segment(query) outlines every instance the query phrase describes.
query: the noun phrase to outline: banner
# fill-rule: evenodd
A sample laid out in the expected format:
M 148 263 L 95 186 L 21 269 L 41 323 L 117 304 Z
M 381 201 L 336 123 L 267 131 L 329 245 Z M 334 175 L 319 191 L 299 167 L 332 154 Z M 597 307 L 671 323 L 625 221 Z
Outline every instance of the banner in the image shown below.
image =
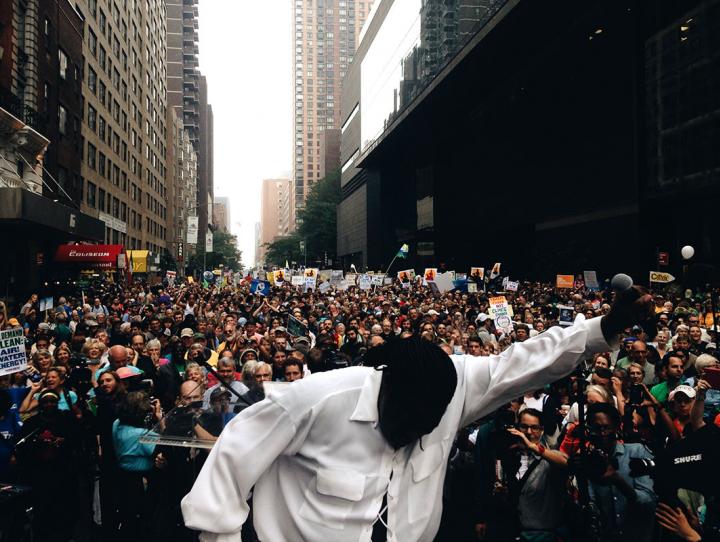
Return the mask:
M 23 329 L 19 327 L 17 328 L 0 331 L 0 376 L 14 373 L 25 370 L 28 366 L 25 345 L 25 339 Z
M 213 233 L 209 231 L 206 233 L 205 248 L 205 252 L 210 253 L 214 252 L 213 251 Z
M 187 219 L 187 244 L 197 244 L 198 240 L 199 217 L 195 216 L 189 216 Z
M 596 271 L 592 270 L 587 271 L 583 271 L 583 278 L 584 276 L 585 285 L 588 289 L 595 290 L 599 290 L 600 286 L 598 282 L 597 275 Z
M 651 271 L 649 281 L 651 283 L 655 282 L 656 283 L 669 283 L 675 280 L 674 276 L 666 272 L 655 271 Z
M 574 275 L 562 275 L 558 274 L 556 277 L 556 288 L 561 289 L 572 289 L 574 286 Z

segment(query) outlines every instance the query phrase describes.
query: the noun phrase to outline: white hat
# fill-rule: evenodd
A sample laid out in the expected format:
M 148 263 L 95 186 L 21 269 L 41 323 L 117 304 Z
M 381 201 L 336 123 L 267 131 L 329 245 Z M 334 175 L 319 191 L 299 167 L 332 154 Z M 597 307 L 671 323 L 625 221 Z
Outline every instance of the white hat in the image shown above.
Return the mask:
M 683 384 L 678 386 L 669 393 L 669 401 L 673 401 L 676 394 L 681 393 L 687 396 L 688 398 L 693 399 L 696 397 L 696 392 L 694 388 L 688 385 Z
M 476 321 L 477 322 L 482 323 L 486 321 L 489 317 L 489 315 L 485 313 L 481 313 L 477 316 Z

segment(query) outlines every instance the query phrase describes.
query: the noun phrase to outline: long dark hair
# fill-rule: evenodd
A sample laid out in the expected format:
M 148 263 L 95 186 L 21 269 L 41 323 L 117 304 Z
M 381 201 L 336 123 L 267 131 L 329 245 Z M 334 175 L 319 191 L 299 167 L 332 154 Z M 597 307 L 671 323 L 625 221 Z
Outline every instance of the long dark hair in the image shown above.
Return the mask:
M 119 404 L 118 413 L 118 417 L 120 424 L 136 427 L 145 427 L 147 416 L 151 410 L 150 398 L 146 392 L 140 391 L 129 392 Z

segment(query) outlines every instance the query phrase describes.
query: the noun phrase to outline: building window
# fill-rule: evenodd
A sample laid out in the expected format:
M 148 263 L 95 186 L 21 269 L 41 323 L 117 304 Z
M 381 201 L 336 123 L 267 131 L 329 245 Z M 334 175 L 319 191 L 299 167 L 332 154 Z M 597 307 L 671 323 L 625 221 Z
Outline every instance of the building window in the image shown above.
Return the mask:
M 66 134 L 67 112 L 65 108 L 60 104 L 58 108 L 58 114 L 59 132 L 62 136 Z
M 86 201 L 89 207 L 96 208 L 96 185 L 93 183 L 88 181 L 87 186 L 87 190 Z
M 105 131 L 106 124 L 104 119 L 101 115 L 98 120 L 98 134 L 101 141 L 105 142 L 106 129 Z
M 67 57 L 63 50 L 59 49 L 58 51 L 59 63 L 59 71 L 61 79 L 66 79 L 67 77 L 68 58 Z
M 88 120 L 87 118 L 89 128 L 90 128 L 94 133 L 96 129 L 96 125 L 97 113 L 94 107 L 90 105 L 88 105 Z
M 103 212 L 105 212 L 105 203 L 106 196 L 105 198 L 106 193 L 104 189 L 100 188 L 99 191 L 98 205 L 98 209 Z
M 88 87 L 93 94 L 96 94 L 97 88 L 97 74 L 92 67 L 88 67 Z
M 106 173 L 106 161 L 104 153 L 100 152 L 99 151 L 98 169 L 98 173 L 103 177 L 105 177 Z
M 88 142 L 87 149 L 88 147 L 88 166 L 94 170 L 96 169 L 97 151 L 96 147 L 91 143 Z
M 97 38 L 94 32 L 90 29 L 89 28 L 88 35 L 88 46 L 90 51 L 95 58 L 97 58 Z

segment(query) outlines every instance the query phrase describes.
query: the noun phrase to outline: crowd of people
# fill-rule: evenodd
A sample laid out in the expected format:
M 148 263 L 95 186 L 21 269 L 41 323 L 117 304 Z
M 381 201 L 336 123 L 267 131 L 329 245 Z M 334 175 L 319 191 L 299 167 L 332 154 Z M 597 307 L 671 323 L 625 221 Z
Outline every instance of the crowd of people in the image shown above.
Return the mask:
M 320 372 L 361 364 L 371 348 L 415 336 L 439 345 L 448 355 L 474 357 L 473 364 L 566 323 L 558 308 L 572 307 L 573 318 L 597 318 L 609 312 L 612 292 L 561 288 L 542 283 L 520 282 L 517 292 L 500 292 L 501 284 L 478 285 L 477 292 L 433 290 L 419 278 L 410 283 L 310 291 L 285 283 L 261 294 L 252 294 L 250 277 L 238 286 L 106 284 L 58 298 L 57 307 L 41 312 L 37 294 L 13 310 L 0 303 L 0 329 L 23 327 L 29 364 L 27 369 L 0 378 L 0 480 L 8 487 L 28 487 L 31 510 L 27 517 L 35 540 L 194 540 L 197 535 L 185 527 L 179 505 L 228 420 L 265 397 L 270 382 L 293 382 Z M 702 437 L 712 440 L 720 429 L 720 383 L 714 324 L 708 294 L 654 292 L 655 317 L 627 329 L 613 350 L 593 355 L 573 373 L 542 389 L 533 389 L 457 433 L 445 483 L 443 518 L 437 540 L 459 541 L 650 540 L 720 540 L 720 511 L 710 483 L 718 468 L 692 453 L 679 467 L 702 466 L 679 475 L 659 470 L 660 459 L 684 444 L 688 450 Z M 512 326 L 497 327 L 489 302 L 492 295 L 504 295 L 511 310 Z M 28 529 L 20 522 L 5 526 L 11 539 L 22 540 Z M 243 540 L 256 540 L 250 520 L 243 529 Z

